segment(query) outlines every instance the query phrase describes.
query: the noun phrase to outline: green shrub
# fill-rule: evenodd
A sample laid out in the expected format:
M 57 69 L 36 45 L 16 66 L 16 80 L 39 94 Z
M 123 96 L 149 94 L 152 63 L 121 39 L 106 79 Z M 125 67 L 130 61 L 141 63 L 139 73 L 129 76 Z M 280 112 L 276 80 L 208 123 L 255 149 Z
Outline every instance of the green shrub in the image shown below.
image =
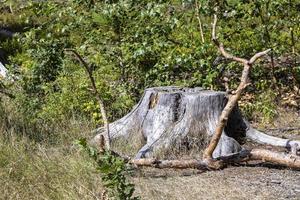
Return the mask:
M 98 153 L 96 149 L 88 145 L 86 139 L 81 139 L 75 142 L 87 152 L 90 157 L 96 162 L 97 168 L 101 174 L 101 179 L 102 177 L 103 184 L 109 192 L 111 197 L 118 200 L 137 200 L 141 198 L 137 197 L 133 197 L 134 189 L 134 184 L 129 183 L 125 175 L 128 170 L 126 165 L 123 159 L 114 155 L 110 151 L 106 151 L 102 154 Z

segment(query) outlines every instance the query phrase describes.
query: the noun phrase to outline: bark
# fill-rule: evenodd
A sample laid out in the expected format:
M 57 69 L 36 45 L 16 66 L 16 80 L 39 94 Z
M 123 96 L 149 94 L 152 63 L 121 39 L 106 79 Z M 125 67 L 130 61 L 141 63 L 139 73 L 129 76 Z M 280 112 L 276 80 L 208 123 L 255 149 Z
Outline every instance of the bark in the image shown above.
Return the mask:
M 7 76 L 8 71 L 1 62 L 0 60 L 0 80 L 2 78 L 6 78 Z

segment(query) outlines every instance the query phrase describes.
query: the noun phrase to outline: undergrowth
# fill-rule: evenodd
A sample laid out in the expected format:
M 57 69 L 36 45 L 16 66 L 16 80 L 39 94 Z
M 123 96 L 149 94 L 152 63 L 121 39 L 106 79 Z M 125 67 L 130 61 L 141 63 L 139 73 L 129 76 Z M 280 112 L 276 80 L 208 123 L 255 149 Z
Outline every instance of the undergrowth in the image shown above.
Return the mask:
M 95 169 L 88 156 L 80 152 L 78 148 L 72 145 L 72 143 L 65 140 L 65 143 L 53 146 L 48 144 L 36 143 L 24 136 L 11 132 L 9 133 L 2 130 L 0 132 L 0 199 L 6 200 L 47 199 L 55 200 L 68 199 L 99 199 L 103 190 L 101 178 Z
M 254 97 L 250 100 L 246 100 L 245 102 L 240 102 L 239 105 L 241 108 L 246 118 L 252 121 L 259 123 L 270 123 L 277 115 L 277 110 L 276 95 L 273 90 L 268 90 Z
M 128 181 L 126 177 L 126 173 L 128 172 L 128 168 L 126 164 L 122 158 L 115 156 L 112 152 L 108 151 L 102 152 L 104 153 L 99 153 L 96 149 L 88 145 L 86 140 L 87 139 L 83 138 L 76 141 L 76 145 L 77 144 L 88 153 L 89 156 L 96 162 L 97 168 L 101 174 L 101 177 L 103 184 L 108 191 L 111 198 L 119 200 L 137 200 L 141 198 L 137 197 L 133 197 L 134 190 L 134 185 Z

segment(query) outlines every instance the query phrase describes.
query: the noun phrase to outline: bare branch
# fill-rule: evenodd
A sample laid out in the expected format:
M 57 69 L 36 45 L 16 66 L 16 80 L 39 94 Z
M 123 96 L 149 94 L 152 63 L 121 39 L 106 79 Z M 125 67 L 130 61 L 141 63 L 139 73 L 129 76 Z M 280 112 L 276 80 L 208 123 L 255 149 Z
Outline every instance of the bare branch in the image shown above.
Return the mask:
M 219 50 L 225 58 L 229 59 L 230 60 L 236 61 L 241 63 L 244 64 L 249 61 L 246 61 L 248 60 L 238 57 L 237 57 L 227 52 L 224 48 L 223 44 L 218 42 L 219 44 L 218 49 L 219 47 Z
M 91 73 L 89 72 L 90 70 L 89 66 L 77 52 L 73 49 L 64 49 L 64 51 L 69 52 L 71 52 L 74 56 L 75 54 L 76 59 L 83 65 L 86 71 L 88 71 L 89 75 Z
M 173 168 L 180 169 L 193 168 L 203 170 L 215 170 L 223 168 L 230 164 L 235 163 L 243 162 L 244 160 L 248 160 L 250 156 L 250 151 L 246 150 L 243 150 L 243 151 L 226 156 L 220 157 L 216 159 L 214 159 L 214 162 L 207 162 L 207 160 L 188 159 L 186 160 L 183 159 L 179 160 L 160 160 L 153 158 L 147 159 L 134 159 L 129 161 L 130 164 L 133 164 L 137 166 L 142 166 L 160 168 Z
M 239 62 L 243 64 L 247 63 L 248 61 L 245 59 L 237 57 L 233 55 L 232 55 L 225 50 L 223 44 L 219 42 L 216 36 L 216 30 L 217 20 L 217 16 L 218 15 L 214 14 L 214 20 L 212 24 L 212 40 L 215 44 L 221 53 L 225 58 Z
M 92 71 L 90 67 L 86 61 L 73 49 L 65 49 L 66 52 L 71 52 L 76 58 L 84 67 L 86 72 L 87 73 L 91 83 L 94 94 L 98 102 L 100 109 L 101 114 L 104 122 L 104 126 L 106 127 L 106 133 L 105 137 L 106 149 L 109 150 L 110 148 L 110 135 L 109 124 L 105 108 L 102 98 L 101 98 L 96 86 L 95 80 L 93 76 Z M 100 145 L 99 143 L 100 148 L 103 148 L 100 139 Z
M 217 15 L 215 13 L 214 15 L 214 20 L 212 24 L 212 39 L 214 42 L 217 41 L 216 32 L 217 19 Z
M 271 51 L 271 49 L 268 49 L 262 52 L 257 53 L 250 59 L 248 64 L 252 65 L 257 59 L 261 57 L 266 55 L 267 53 Z
M 180 169 L 193 168 L 198 169 L 207 170 L 208 168 L 207 164 L 202 161 L 194 159 L 190 160 L 166 160 L 148 159 L 135 159 L 130 161 L 130 164 L 133 164 L 137 166 L 142 166 L 160 168 L 173 168 Z

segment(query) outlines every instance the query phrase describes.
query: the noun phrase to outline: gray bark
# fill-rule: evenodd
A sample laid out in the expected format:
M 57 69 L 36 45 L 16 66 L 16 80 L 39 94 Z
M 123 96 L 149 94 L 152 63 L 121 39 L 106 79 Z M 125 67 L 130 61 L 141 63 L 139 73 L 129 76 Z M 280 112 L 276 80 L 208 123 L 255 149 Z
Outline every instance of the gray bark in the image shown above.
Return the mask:
M 7 70 L 1 62 L 0 60 L 0 79 L 2 75 L 3 78 L 6 78 L 8 70 Z
M 143 144 L 137 153 L 136 158 L 150 157 L 157 152 L 169 149 L 177 145 L 184 143 L 191 143 L 190 138 L 196 138 L 199 144 L 207 144 L 214 133 L 220 115 L 228 100 L 225 92 L 213 91 L 206 90 L 199 88 L 191 88 L 171 87 L 159 87 L 146 89 L 143 96 L 140 101 L 129 114 L 118 120 L 110 124 L 110 133 L 111 139 L 121 138 L 125 140 L 130 138 L 133 141 L 131 137 L 142 138 Z M 213 153 L 214 158 L 225 156 L 241 151 L 243 142 L 247 137 L 257 142 L 280 146 L 288 147 L 290 141 L 266 135 L 252 128 L 246 120 L 242 116 L 237 105 L 232 111 L 217 147 Z M 105 134 L 104 129 L 98 129 L 99 134 L 92 140 L 96 144 L 101 134 Z

